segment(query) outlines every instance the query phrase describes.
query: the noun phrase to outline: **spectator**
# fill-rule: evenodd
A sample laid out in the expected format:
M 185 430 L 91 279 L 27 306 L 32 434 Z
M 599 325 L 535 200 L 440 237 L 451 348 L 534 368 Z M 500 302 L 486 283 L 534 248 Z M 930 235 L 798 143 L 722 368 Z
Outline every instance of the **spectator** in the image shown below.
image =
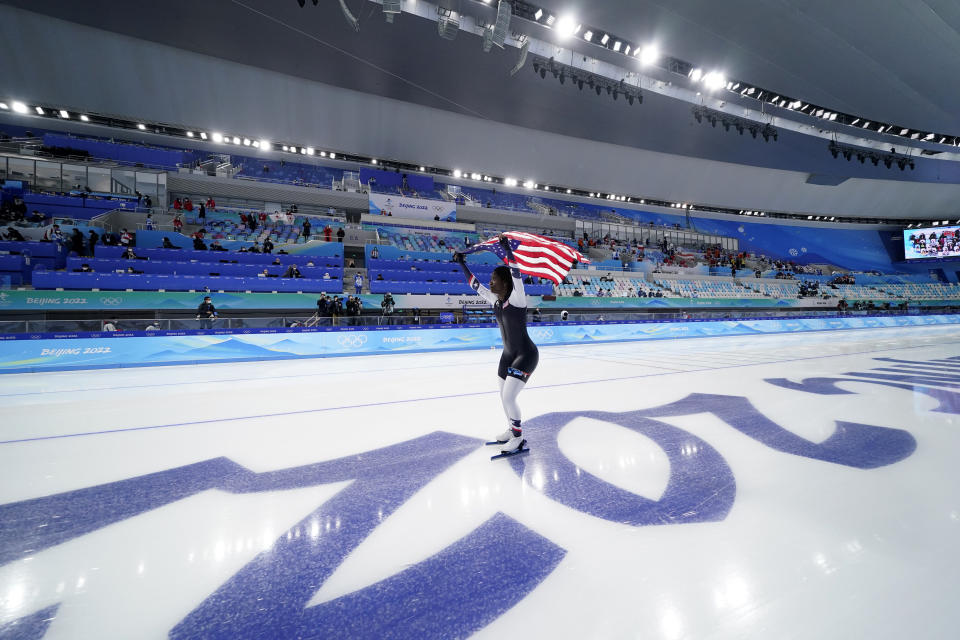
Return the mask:
M 220 244 L 219 240 L 213 240 L 209 248 L 212 251 L 227 251 L 227 249 Z
M 263 243 L 263 252 L 268 254 L 273 252 L 274 245 L 268 236 Z
M 148 195 L 144 197 L 144 207 L 148 209 L 152 209 L 152 200 L 149 195 Z
M 322 277 L 323 280 L 330 280 L 331 278 L 329 272 L 324 272 L 324 273 Z
M 183 206 L 184 210 L 188 212 L 193 212 L 194 208 L 192 200 L 188 197 L 186 197 L 183 201 Z
M 371 250 L 371 254 L 370 255 L 371 259 L 379 259 L 379 253 L 378 249 L 375 245 Z
M 326 324 L 325 318 L 327 318 L 329 314 L 329 302 L 326 293 L 323 293 L 317 301 L 317 316 L 319 321 Z
M 338 242 L 342 243 L 345 235 L 345 231 L 342 227 L 338 229 L 337 234 Z
M 395 309 L 395 302 L 390 292 L 384 294 L 381 304 L 382 315 L 389 317 L 394 313 Z
M 103 331 L 111 332 L 115 332 L 119 331 L 118 326 L 118 321 L 119 320 L 115 319 L 105 321 L 103 327 Z
M 93 272 L 93 271 L 92 267 L 91 269 L 88 263 L 83 263 L 80 268 L 75 271 L 77 271 L 83 273 L 89 273 Z
M 180 214 L 176 214 L 173 221 L 173 225 L 175 233 L 181 233 L 183 224 Z
M 311 224 L 309 219 L 305 219 L 302 226 L 302 235 L 306 241 L 310 241 L 311 231 Z
M 123 228 L 120 237 L 120 245 L 125 247 L 129 246 L 133 238 L 126 228 Z
M 541 322 L 542 316 L 541 318 L 541 313 L 539 307 L 535 307 L 534 312 L 533 310 L 532 318 L 533 322 Z
M 134 252 L 132 248 L 127 246 L 121 256 L 122 259 L 138 259 Z
M 207 247 L 203 239 L 199 234 L 195 233 L 193 236 L 193 250 L 200 251 L 207 250 Z
M 332 239 L 332 229 L 328 223 L 323 230 L 324 240 L 329 243 Z
M 94 256 L 95 252 L 95 247 L 99 240 L 99 235 L 91 228 L 88 233 L 88 240 L 87 238 L 88 246 L 88 255 Z
M 151 213 L 147 213 L 145 221 L 145 228 L 146 230 L 150 230 L 152 231 L 154 229 L 152 215 Z
M 282 277 L 285 278 L 301 278 L 303 277 L 301 273 L 296 264 L 291 264 L 288 268 Z
M 210 296 L 205 296 L 203 302 L 197 307 L 197 319 L 200 320 L 200 328 L 204 330 L 208 330 L 212 328 L 214 320 L 218 317 L 217 311 L 211 301 Z
M 178 197 L 174 199 L 173 207 L 175 211 L 181 211 L 183 207 L 182 203 L 179 197 Z
M 11 241 L 24 241 L 23 235 L 16 229 L 11 226 L 7 226 L 7 231 L 5 236 L 6 240 Z
M 49 230 L 45 232 L 42 241 L 62 243 L 64 239 L 60 229 L 59 225 L 55 224 Z
M 150 332 L 160 331 L 161 329 L 158 323 L 154 322 L 150 322 L 146 328 L 145 327 L 145 331 Z
M 359 272 L 355 274 L 354 279 L 355 292 L 358 296 L 362 291 L 363 281 L 363 277 Z
M 169 249 L 180 249 L 180 247 L 173 245 L 168 237 L 164 236 L 162 242 L 162 248 Z
M 208 200 L 206 202 L 206 208 L 211 209 L 209 210 L 213 211 L 216 209 L 216 204 L 213 198 L 208 196 Z
M 274 265 L 280 265 L 282 264 L 280 259 L 279 257 L 275 257 L 274 261 L 271 263 Z
M 71 250 L 77 253 L 78 256 L 82 256 L 85 254 L 84 245 L 84 239 L 83 235 L 78 228 L 74 227 L 71 236 Z
M 39 224 L 45 221 L 45 216 L 35 209 L 31 214 L 31 217 L 27 221 L 34 224 Z
M 269 270 L 265 268 L 263 271 L 257 274 L 258 277 L 265 278 L 269 276 Z

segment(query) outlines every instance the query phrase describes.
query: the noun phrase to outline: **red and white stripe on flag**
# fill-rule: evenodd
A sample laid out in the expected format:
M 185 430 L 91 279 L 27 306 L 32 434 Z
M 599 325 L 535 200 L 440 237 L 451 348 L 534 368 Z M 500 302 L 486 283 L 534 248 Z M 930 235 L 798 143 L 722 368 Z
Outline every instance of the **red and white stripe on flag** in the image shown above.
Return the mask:
M 568 246 L 541 236 L 524 232 L 511 231 L 503 234 L 520 244 L 513 249 L 514 257 L 518 268 L 522 273 L 548 279 L 556 284 L 560 284 L 571 268 L 574 262 L 585 263 L 590 263 L 581 253 Z M 495 237 L 492 242 L 497 242 Z

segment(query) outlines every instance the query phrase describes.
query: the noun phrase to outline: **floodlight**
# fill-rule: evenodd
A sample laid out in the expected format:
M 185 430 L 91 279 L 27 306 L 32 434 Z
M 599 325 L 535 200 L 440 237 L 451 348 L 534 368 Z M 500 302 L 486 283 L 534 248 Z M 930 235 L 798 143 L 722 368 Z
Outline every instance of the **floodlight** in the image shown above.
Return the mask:
M 266 140 L 260 140 L 259 142 L 259 146 L 260 150 L 264 150 L 268 151 L 271 150 L 271 145 L 270 141 Z
M 311 147 L 307 147 L 306 150 L 306 154 L 309 155 L 314 155 L 315 153 L 315 149 Z
M 145 124 L 139 123 L 138 122 L 137 127 L 140 130 L 145 130 L 146 128 Z
M 201 131 L 200 136 L 202 140 L 207 140 L 207 134 L 203 132 L 202 133 Z
M 3 102 L 0 102 L 0 109 L 4 110 L 8 110 L 9 108 L 7 104 Z
M 460 178 L 462 177 L 462 173 L 461 170 L 458 169 L 454 169 L 453 174 L 454 177 L 456 178 Z
M 610 38 L 609 34 L 604 34 L 602 38 L 601 39 L 601 43 L 602 45 L 606 45 Z
M 186 136 L 192 138 L 194 137 L 194 133 L 191 131 L 187 131 L 186 134 Z M 84 116 L 81 116 L 81 119 L 84 119 Z
M 694 68 L 688 74 L 692 81 L 696 82 L 700 80 L 703 75 L 702 70 L 698 68 Z
M 80 117 L 81 121 L 85 122 L 89 122 L 89 117 L 85 115 L 81 114 Z
M 251 140 L 247 138 L 244 138 L 243 141 L 243 145 L 246 146 L 250 146 L 251 144 Z
M 39 106 L 36 106 L 35 108 L 36 112 L 40 115 L 45 115 L 45 111 Z
M 646 65 L 654 64 L 659 57 L 659 52 L 656 45 L 648 45 L 639 50 L 639 57 L 641 64 Z
M 557 22 L 555 27 L 558 33 L 561 38 L 567 38 L 575 34 L 577 23 L 572 17 L 568 15 L 560 18 Z M 502 1 L 501 4 L 505 4 Z
M 69 119 L 69 113 L 65 110 L 60 110 L 59 114 L 61 118 L 68 119 Z
M 592 40 L 593 36 L 594 35 L 592 31 L 589 30 L 585 32 L 583 37 L 585 41 L 589 42 Z
M 212 139 L 214 143 L 219 143 L 223 142 L 223 137 L 221 133 L 215 132 L 212 135 Z

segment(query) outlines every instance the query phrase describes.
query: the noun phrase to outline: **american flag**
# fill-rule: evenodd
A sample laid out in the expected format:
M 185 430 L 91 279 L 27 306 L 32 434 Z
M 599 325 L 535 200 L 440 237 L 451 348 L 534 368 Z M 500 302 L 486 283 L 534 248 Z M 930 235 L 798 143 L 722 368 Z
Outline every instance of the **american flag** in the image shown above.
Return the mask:
M 589 263 L 589 259 L 585 258 L 580 252 L 562 243 L 540 236 L 524 232 L 511 231 L 503 234 L 509 238 L 512 251 L 518 267 L 521 272 L 528 275 L 545 278 L 559 285 L 571 268 L 574 262 Z M 505 262 L 507 261 L 506 253 L 500 245 L 498 236 L 474 245 L 462 253 L 467 254 L 485 250 L 493 252 Z

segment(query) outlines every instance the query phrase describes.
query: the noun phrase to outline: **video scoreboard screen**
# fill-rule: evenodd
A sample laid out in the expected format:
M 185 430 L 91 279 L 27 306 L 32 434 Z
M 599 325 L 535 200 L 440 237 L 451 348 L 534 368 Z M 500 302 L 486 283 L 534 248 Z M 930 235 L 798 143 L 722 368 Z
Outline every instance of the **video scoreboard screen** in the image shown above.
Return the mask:
M 905 259 L 936 258 L 945 258 L 960 257 L 960 226 L 944 226 L 938 227 L 909 229 L 903 230 L 904 244 Z

